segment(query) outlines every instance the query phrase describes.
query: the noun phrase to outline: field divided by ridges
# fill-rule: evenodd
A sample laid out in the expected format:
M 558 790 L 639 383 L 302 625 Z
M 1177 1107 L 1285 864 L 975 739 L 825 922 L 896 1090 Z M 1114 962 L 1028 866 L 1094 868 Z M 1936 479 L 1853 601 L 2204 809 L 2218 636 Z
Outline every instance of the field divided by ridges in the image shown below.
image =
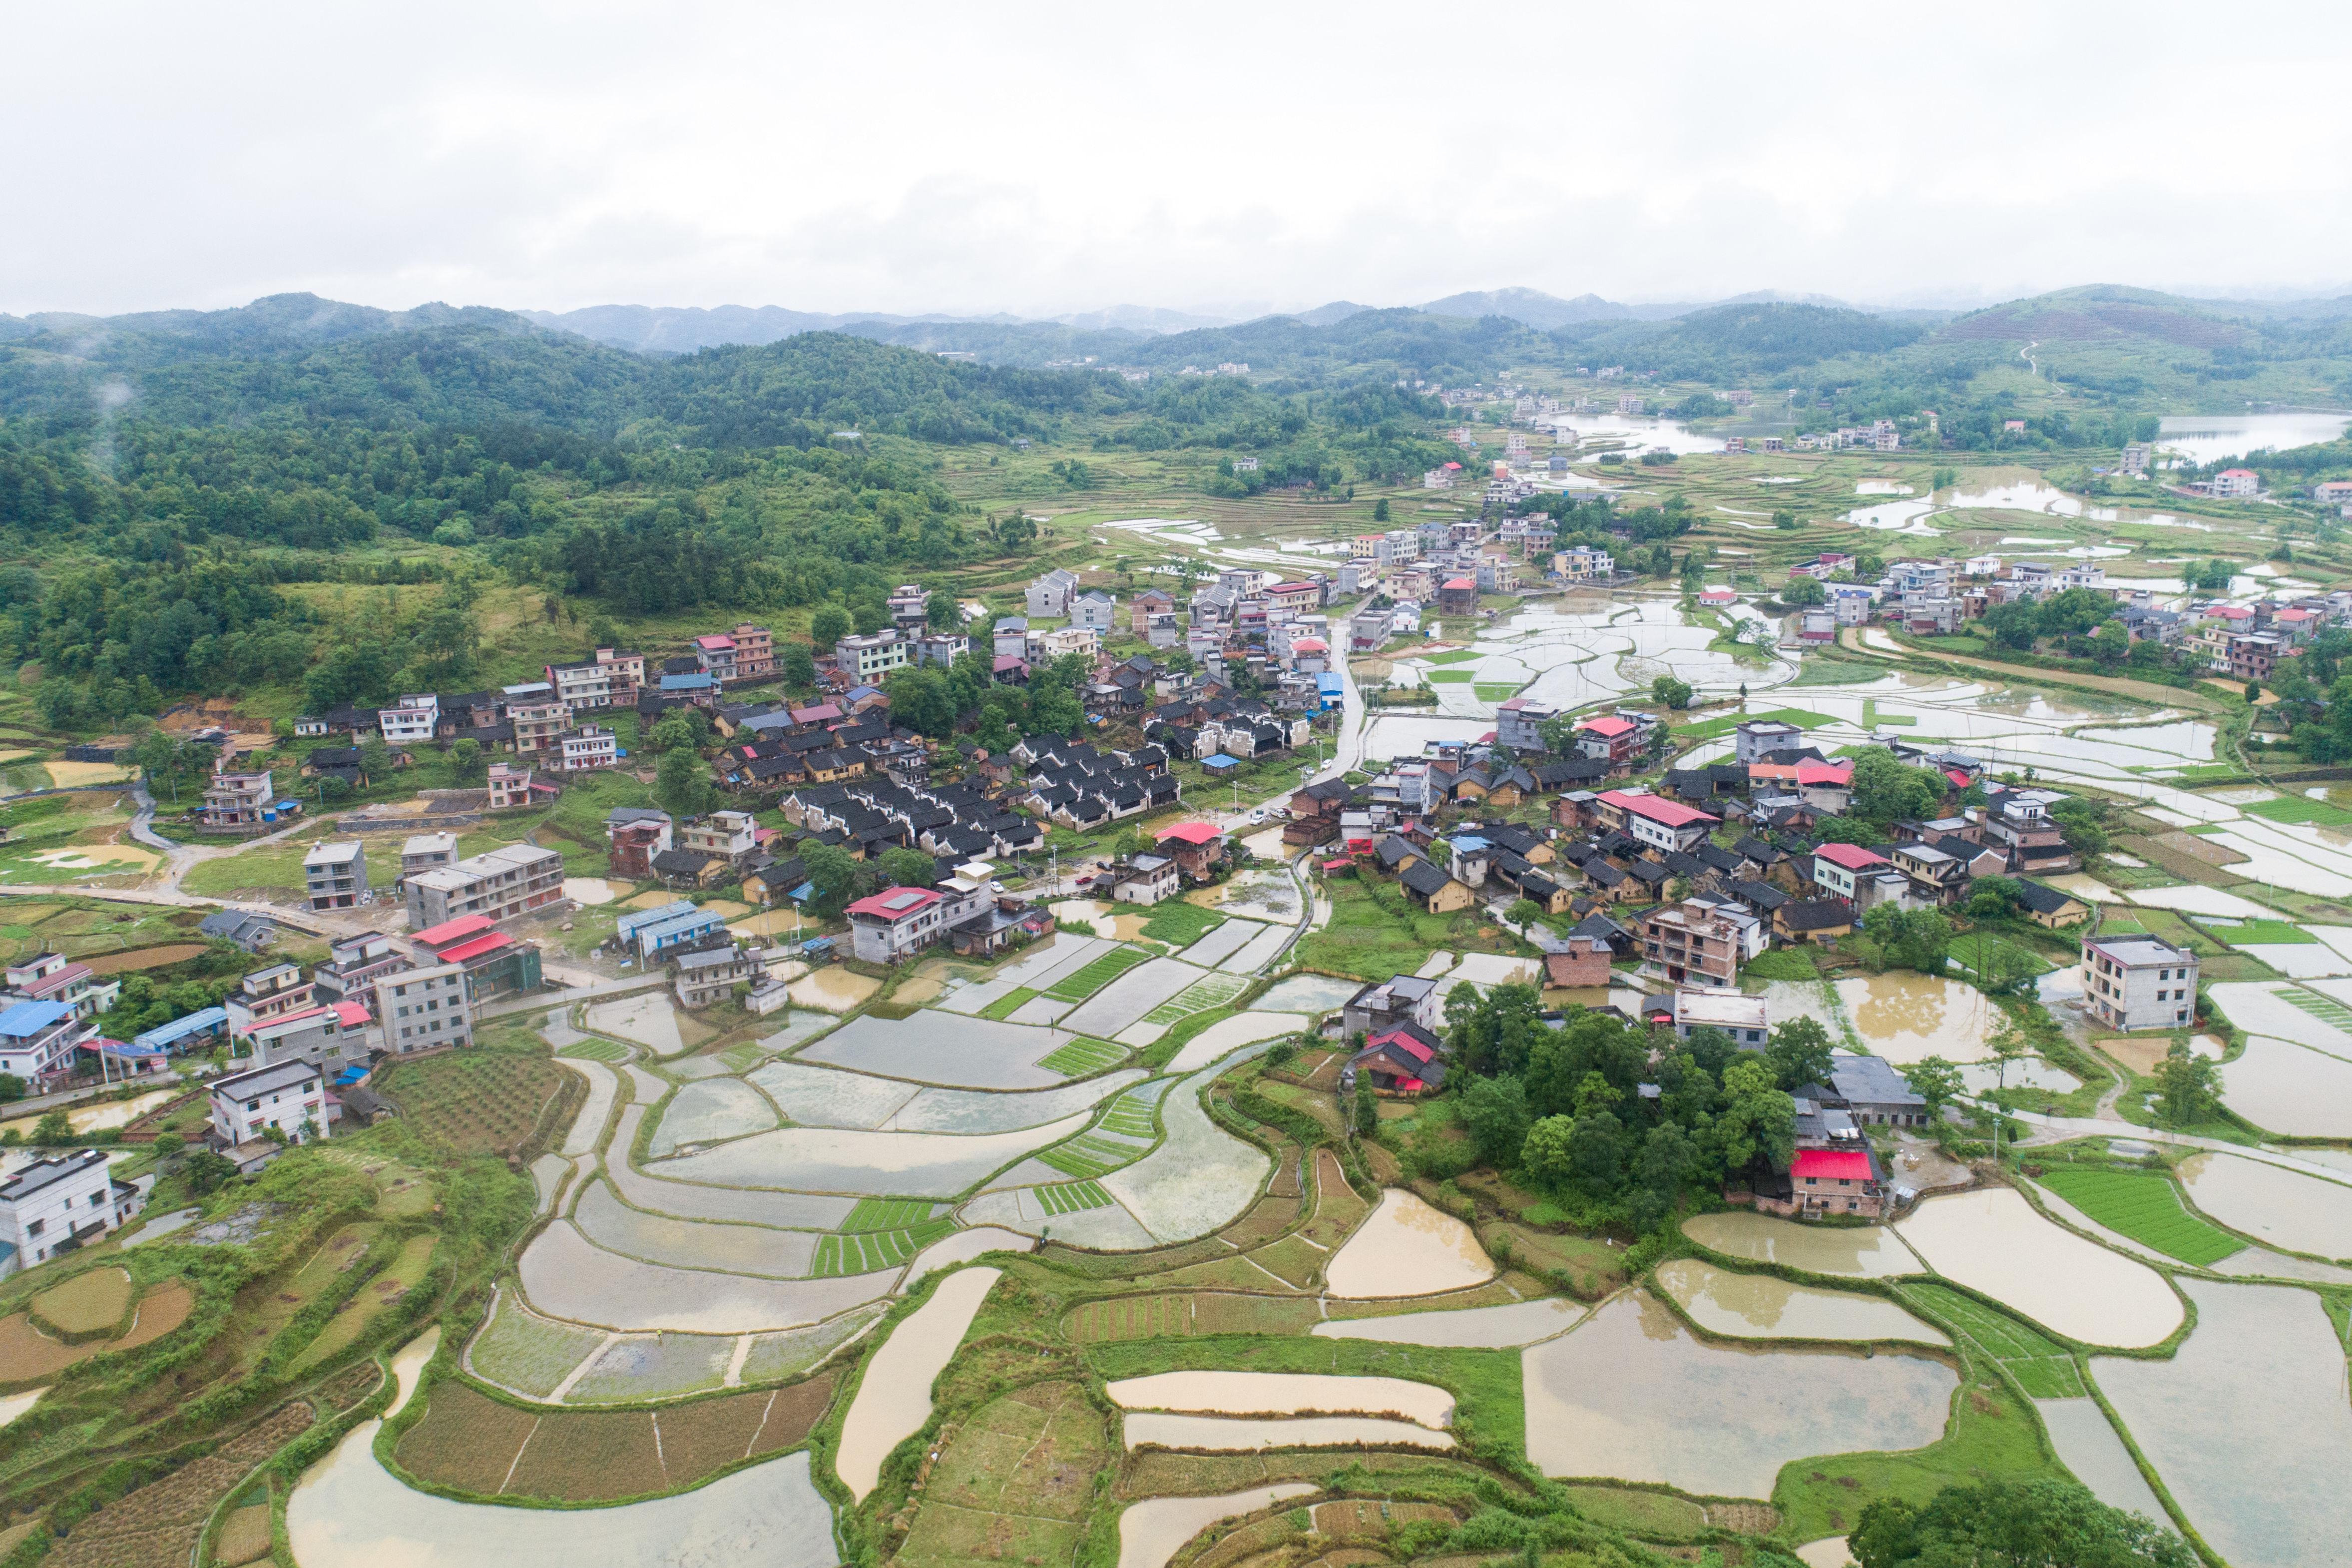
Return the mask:
M 1189 1016 L 1221 1005 L 1247 987 L 1250 983 L 1248 977 L 1218 973 L 1210 975 L 1192 984 L 1145 1016 L 1143 1022 L 1160 1025 L 1171 1025 Z
M 957 1228 L 952 1219 L 944 1217 L 906 1229 L 827 1236 L 819 1241 L 810 1277 L 827 1278 L 864 1274 L 903 1266 L 923 1248 Z
M 1137 1161 L 1148 1151 L 1133 1145 L 1083 1133 L 1077 1137 L 1042 1152 L 1037 1157 L 1049 1167 L 1077 1178 L 1096 1178 Z
M 2040 1179 L 2042 1184 L 2096 1223 L 2186 1264 L 2206 1267 L 2243 1249 L 2246 1243 L 2186 1210 L 2170 1181 L 2157 1173 L 2052 1165 Z
M 1106 1191 L 1095 1181 L 1081 1181 L 1035 1187 L 1031 1192 L 1040 1206 L 1046 1215 L 1059 1215 L 1110 1206 L 1113 1201 Z
M 2017 1379 L 2030 1398 L 2083 1398 L 2086 1392 L 2073 1357 L 2062 1347 L 2021 1322 L 1947 1285 L 1927 1281 L 1902 1285 L 1897 1293 L 1910 1302 L 1939 1317 L 1985 1354 L 2002 1363 Z
M 1048 1070 L 1073 1077 L 1083 1076 L 1103 1069 L 1124 1058 L 1129 1053 L 1127 1047 L 1091 1038 L 1074 1038 L 1038 1061 L 1036 1065 Z
M 1077 970 L 1055 982 L 1044 994 L 1050 998 L 1074 1003 L 1085 1000 L 1129 969 L 1149 961 L 1150 955 L 1137 948 L 1121 946 L 1093 959 Z

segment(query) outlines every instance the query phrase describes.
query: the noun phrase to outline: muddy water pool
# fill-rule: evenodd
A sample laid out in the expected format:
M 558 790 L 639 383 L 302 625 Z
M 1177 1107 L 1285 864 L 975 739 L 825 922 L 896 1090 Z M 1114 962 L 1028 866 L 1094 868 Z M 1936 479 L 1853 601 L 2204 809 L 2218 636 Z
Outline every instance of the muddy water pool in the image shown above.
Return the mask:
M 2168 1517 L 2096 1401 L 2087 1398 L 2035 1400 L 2034 1404 L 2061 1461 L 2086 1488 L 2110 1507 L 2142 1514 L 2158 1523 L 2168 1523 Z
M 2087 1343 L 2137 1348 L 2158 1343 L 2180 1325 L 2184 1310 L 2161 1274 L 2074 1234 L 2044 1218 L 2011 1188 L 1991 1188 L 1925 1199 L 1896 1230 L 1937 1272 L 1990 1297 L 2048 1328 Z
M 1249 1452 L 1272 1448 L 1385 1444 L 1448 1450 L 1455 1446 L 1452 1436 L 1409 1422 L 1361 1416 L 1317 1416 L 1281 1418 L 1229 1418 L 1206 1415 L 1137 1413 L 1123 1417 L 1124 1442 L 1131 1449 L 1147 1444 L 1227 1452 Z
M 1883 1298 L 1796 1285 L 1771 1276 L 1738 1273 L 1696 1258 L 1672 1259 L 1656 1271 L 1660 1285 L 1702 1328 L 1713 1333 L 1740 1338 L 1868 1341 L 1895 1340 L 1942 1346 L 1949 1343 L 1948 1336 Z
M 2241 1059 L 2222 1065 L 2223 1100 L 2229 1108 L 2261 1128 L 2286 1136 L 2352 1137 L 2352 1062 L 2292 1043 L 2262 1036 L 2250 1036 Z
M 1528 1456 L 1547 1475 L 1663 1482 L 1701 1495 L 1767 1498 L 1782 1464 L 1811 1454 L 1919 1448 L 1941 1436 L 1958 1375 L 1938 1359 L 1906 1353 L 1849 1354 L 1825 1350 L 1751 1350 L 1700 1341 L 1655 1298 L 1637 1290 L 1616 1297 L 1574 1331 L 1522 1352 Z
M 1397 1416 L 1431 1428 L 1443 1428 L 1450 1420 L 1454 1407 L 1453 1395 L 1436 1385 L 1390 1377 L 1186 1370 L 1119 1380 L 1106 1384 L 1106 1394 L 1125 1409 L 1240 1415 L 1349 1412 Z
M 1251 1005 L 1256 1011 L 1316 1015 L 1339 1007 L 1362 986 L 1363 983 L 1350 979 L 1303 973 L 1277 983 Z
M 1588 1310 L 1580 1304 L 1559 1297 L 1499 1306 L 1407 1313 L 1319 1322 L 1310 1331 L 1316 1337 L 1357 1339 L 1433 1347 L 1509 1348 L 1524 1346 L 1564 1332 L 1582 1319 Z
M 835 1470 L 856 1499 L 862 1500 L 877 1483 L 881 1462 L 898 1443 L 920 1428 L 931 1412 L 930 1388 L 962 1340 L 982 1302 L 1002 1272 L 992 1268 L 971 1268 L 947 1277 L 925 1304 L 899 1322 L 869 1358 L 856 1395 L 844 1421 Z
M 2352 1539 L 2352 1493 L 2341 1482 L 2345 1455 L 2352 1454 L 2352 1405 L 2347 1405 L 2345 1354 L 2316 1294 L 2299 1289 L 2183 1280 L 2198 1310 L 2199 1326 L 2168 1362 L 2101 1357 L 2090 1362 L 2091 1373 L 2189 1520 L 2222 1558 L 2240 1568 L 2280 1568 L 2343 1561 L 2345 1542 Z
M 1220 1496 L 1152 1499 L 1129 1505 L 1120 1516 L 1118 1568 L 1162 1568 L 1194 1535 L 1223 1520 L 1243 1517 L 1286 1499 L 1313 1493 L 1318 1489 L 1310 1483 L 1288 1482 Z
M 1826 1275 L 1874 1279 L 1926 1273 L 1925 1266 L 1895 1232 L 1884 1226 L 1825 1228 L 1750 1212 L 1727 1212 L 1693 1216 L 1683 1224 L 1684 1234 L 1698 1243 L 1727 1256 Z
M 1384 1191 L 1377 1209 L 1330 1260 L 1326 1272 L 1331 1295 L 1351 1299 L 1398 1298 L 1433 1294 L 1475 1286 L 1493 1277 L 1496 1268 L 1467 1225 L 1436 1210 L 1412 1193 L 1392 1187 Z
M 1963 983 L 1906 972 L 1839 981 L 1835 984 L 1843 1007 L 1873 1053 L 1898 1066 L 1910 1065 L 1934 1055 L 1954 1062 L 1978 1061 L 1990 1056 L 1986 1041 L 1994 1029 L 1996 1015 L 1985 994 Z
M 2178 1171 L 2191 1204 L 2221 1224 L 2284 1251 L 2312 1254 L 2325 1259 L 2352 1259 L 2352 1187 L 2244 1157 L 2215 1152 L 2200 1152 L 2182 1162 Z

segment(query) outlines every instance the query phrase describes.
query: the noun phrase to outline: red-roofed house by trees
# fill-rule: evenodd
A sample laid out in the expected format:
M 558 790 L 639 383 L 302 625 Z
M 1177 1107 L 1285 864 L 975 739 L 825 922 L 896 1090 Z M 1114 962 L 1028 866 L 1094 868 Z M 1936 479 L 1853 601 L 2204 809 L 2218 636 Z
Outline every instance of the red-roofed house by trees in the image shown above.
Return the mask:
M 1610 791 L 1600 793 L 1595 803 L 1604 826 L 1622 829 L 1642 844 L 1664 851 L 1687 851 L 1706 839 L 1721 819 L 1645 791 Z
M 1155 843 L 1159 853 L 1174 860 L 1181 875 L 1189 882 L 1206 881 L 1224 860 L 1226 853 L 1226 838 L 1213 824 L 1195 821 L 1179 824 L 1160 833 Z
M 940 889 L 893 888 L 850 904 L 846 911 L 852 929 L 854 956 L 869 963 L 895 963 L 947 937 L 948 932 L 990 905 L 992 898 L 985 886 L 952 879 Z
M 1800 796 L 1808 806 L 1834 815 L 1844 815 L 1852 805 L 1853 764 L 1850 762 L 1837 763 L 1801 761 L 1795 765 L 1795 781 Z
M 1851 903 L 1857 898 L 1857 878 L 1883 868 L 1891 868 L 1892 863 L 1885 857 L 1862 847 L 1849 844 L 1823 844 L 1813 854 L 1813 881 L 1826 891 Z
M 1644 736 L 1640 724 L 1619 714 L 1589 717 L 1577 722 L 1577 750 L 1582 755 L 1607 763 L 1612 774 L 1631 773 L 1643 751 Z
M 2252 470 L 2237 468 L 2221 471 L 2210 483 L 2210 493 L 2217 497 L 2254 497 L 2260 492 L 2260 477 Z
M 1440 1088 L 1444 1080 L 1445 1064 L 1433 1047 L 1402 1029 L 1376 1036 L 1348 1064 L 1366 1085 L 1376 1091 L 1413 1094 Z
M 1874 1154 L 1867 1149 L 1806 1149 L 1796 1152 L 1789 1174 L 1790 1195 L 1784 1212 L 1811 1217 L 1832 1214 L 1877 1218 L 1886 1211 L 1888 1192 L 1885 1177 Z M 1759 1208 L 1768 1207 L 1759 1193 Z

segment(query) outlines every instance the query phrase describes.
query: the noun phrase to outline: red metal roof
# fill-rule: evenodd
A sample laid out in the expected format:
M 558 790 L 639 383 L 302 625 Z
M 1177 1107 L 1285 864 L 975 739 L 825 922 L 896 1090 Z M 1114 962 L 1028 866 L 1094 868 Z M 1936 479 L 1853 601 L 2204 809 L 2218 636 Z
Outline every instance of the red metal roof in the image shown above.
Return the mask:
M 1599 795 L 1599 800 L 1670 827 L 1679 827 L 1702 823 L 1717 823 L 1719 818 L 1659 796 L 1612 790 Z
M 892 922 L 919 913 L 942 899 L 943 895 L 932 889 L 895 888 L 856 901 L 848 906 L 846 912 L 852 915 L 863 914 Z
M 1965 772 L 1958 769 L 1946 770 L 1946 776 L 1955 787 L 1965 790 L 1970 786 L 1972 781 Z
M 1632 732 L 1635 727 L 1632 721 L 1613 715 L 1581 720 L 1577 727 L 1601 736 L 1612 738 Z
M 482 955 L 513 944 L 513 938 L 506 932 L 491 932 L 442 951 L 439 955 L 444 962 L 463 963 Z
M 1852 763 L 1832 763 L 1822 762 L 1802 761 L 1796 765 L 1796 780 L 1800 786 L 1812 784 L 1850 784 L 1853 769 Z
M 1198 846 L 1208 844 L 1222 837 L 1222 830 L 1211 823 L 1194 821 L 1180 824 L 1158 833 L 1155 842 L 1163 843 L 1172 838 L 1190 845 Z
M 1469 590 L 1475 588 L 1475 580 L 1467 577 L 1458 577 L 1446 582 L 1442 585 L 1444 590 L 1449 591 L 1459 590 Z
M 415 933 L 415 940 L 437 950 L 443 945 L 490 929 L 495 923 L 487 917 L 477 914 L 463 916 Z
M 1825 844 L 1814 851 L 1816 858 L 1828 860 L 1836 865 L 1853 870 L 1865 869 L 1873 866 L 1888 864 L 1886 858 L 1862 847 L 1847 844 Z
M 1398 1080 L 1395 1087 L 1398 1091 L 1417 1092 L 1426 1088 L 1423 1079 L 1416 1078 Z
M 347 1028 L 363 1026 L 373 1020 L 365 1005 L 358 1001 L 341 1001 L 331 1005 L 341 1026 Z
M 1808 1149 L 1797 1152 L 1791 1170 L 1792 1178 L 1799 1180 L 1848 1180 L 1869 1181 L 1873 1175 L 1869 1153 L 1860 1151 Z
M 1398 1047 L 1417 1061 L 1427 1063 L 1434 1054 L 1432 1048 L 1400 1030 L 1389 1032 L 1368 1041 L 1366 1050 L 1376 1049 L 1390 1046 Z

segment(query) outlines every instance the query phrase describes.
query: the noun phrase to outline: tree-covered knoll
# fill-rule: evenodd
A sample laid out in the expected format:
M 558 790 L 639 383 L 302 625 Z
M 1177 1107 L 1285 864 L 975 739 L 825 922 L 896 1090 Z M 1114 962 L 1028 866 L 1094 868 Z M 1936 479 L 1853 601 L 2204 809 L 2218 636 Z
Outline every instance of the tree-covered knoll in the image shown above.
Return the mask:
M 1733 384 L 1758 375 L 1776 376 L 1796 367 L 1852 355 L 1884 353 L 1916 341 L 1925 330 L 1918 324 L 1849 310 L 1780 302 L 1752 302 L 1715 307 L 1661 322 L 1590 321 L 1560 328 L 1551 334 L 1564 353 L 1576 354 L 1580 362 L 1595 355 L 1638 372 L 1654 372 L 1664 379 Z

